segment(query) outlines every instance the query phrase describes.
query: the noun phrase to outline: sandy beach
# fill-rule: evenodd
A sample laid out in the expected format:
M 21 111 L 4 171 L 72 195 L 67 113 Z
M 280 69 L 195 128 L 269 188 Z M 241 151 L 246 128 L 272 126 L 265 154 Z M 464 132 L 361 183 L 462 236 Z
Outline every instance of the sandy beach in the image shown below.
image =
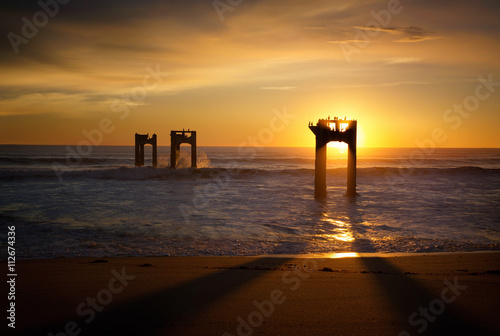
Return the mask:
M 420 254 L 412 256 L 335 258 L 253 257 L 136 257 L 93 259 L 89 258 L 25 260 L 17 261 L 16 296 L 16 329 L 8 328 L 8 335 L 285 335 L 497 335 L 500 330 L 498 298 L 500 293 L 500 258 L 498 253 L 458 253 L 454 254 Z

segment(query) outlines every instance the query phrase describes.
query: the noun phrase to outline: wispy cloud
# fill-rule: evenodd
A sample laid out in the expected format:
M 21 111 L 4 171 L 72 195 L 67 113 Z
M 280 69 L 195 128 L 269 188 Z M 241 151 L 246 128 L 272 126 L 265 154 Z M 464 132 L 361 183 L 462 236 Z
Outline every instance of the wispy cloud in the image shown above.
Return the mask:
M 45 114 L 49 113 L 54 114 L 80 114 L 90 112 L 103 111 L 109 104 L 109 102 L 92 102 L 92 104 L 82 104 L 87 98 L 85 94 L 68 94 L 61 92 L 50 92 L 46 93 L 35 93 L 23 94 L 16 97 L 7 98 L 0 100 L 0 116 L 11 115 L 22 115 Z
M 356 43 L 361 43 L 365 42 L 366 44 L 366 41 L 354 39 L 348 39 L 346 40 L 331 40 L 327 41 L 327 43 L 336 44 Z
M 298 87 L 292 86 L 267 86 L 265 87 L 260 87 L 261 90 L 293 90 L 297 88 Z
M 394 41 L 395 42 L 420 42 L 428 40 L 432 40 L 442 38 L 442 36 L 435 35 L 435 33 L 429 30 L 425 29 L 421 27 L 414 26 L 400 27 L 397 26 L 393 27 L 383 27 L 361 26 L 351 26 L 352 31 L 358 30 L 372 32 L 379 32 L 388 33 L 394 35 L 405 35 L 404 37 Z M 358 41 L 356 40 L 339 40 L 337 41 L 333 41 L 328 43 L 348 43 L 351 41 Z
M 389 33 L 393 34 L 397 34 L 398 33 L 398 29 L 393 27 L 380 27 L 362 26 L 354 26 L 351 28 L 356 29 L 370 31 L 376 31 Z
M 407 27 L 400 27 L 394 28 L 407 36 L 399 40 L 394 42 L 420 42 L 428 40 L 432 40 L 441 38 L 441 36 L 434 35 L 433 32 L 420 27 L 412 26 Z
M 408 43 L 421 42 L 430 40 L 434 40 L 444 38 L 441 36 L 408 36 L 401 39 L 395 41 L 395 42 L 402 43 Z
M 421 58 L 413 57 L 400 57 L 398 58 L 393 58 L 386 60 L 386 62 L 385 63 L 390 65 L 393 64 L 415 63 L 421 61 Z
M 391 87 L 392 86 L 411 85 L 424 85 L 429 84 L 429 82 L 419 81 L 402 81 L 400 82 L 396 82 L 382 83 L 378 86 L 387 86 Z
M 349 84 L 343 84 L 331 86 L 328 86 L 328 88 L 343 89 L 351 89 L 364 88 L 387 87 L 403 86 L 424 85 L 429 84 L 429 82 L 421 81 L 400 81 L 398 82 L 387 82 L 379 83 L 381 82 L 371 83 Z

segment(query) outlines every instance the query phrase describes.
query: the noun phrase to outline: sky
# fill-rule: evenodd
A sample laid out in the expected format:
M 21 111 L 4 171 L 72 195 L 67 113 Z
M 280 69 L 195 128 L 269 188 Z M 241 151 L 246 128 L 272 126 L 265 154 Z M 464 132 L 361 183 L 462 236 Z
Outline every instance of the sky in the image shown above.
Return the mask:
M 359 1 L 240 0 L 126 1 L 68 0 L 26 1 L 2 0 L 0 9 L 0 144 L 78 144 L 88 140 L 95 145 L 133 145 L 135 133 L 157 133 L 159 145 L 170 145 L 170 130 L 196 129 L 199 146 L 314 146 L 314 136 L 307 126 L 329 116 L 358 120 L 358 145 L 370 147 L 499 147 L 500 101 L 500 2 L 495 0 L 454 0 L 432 1 L 419 0 Z

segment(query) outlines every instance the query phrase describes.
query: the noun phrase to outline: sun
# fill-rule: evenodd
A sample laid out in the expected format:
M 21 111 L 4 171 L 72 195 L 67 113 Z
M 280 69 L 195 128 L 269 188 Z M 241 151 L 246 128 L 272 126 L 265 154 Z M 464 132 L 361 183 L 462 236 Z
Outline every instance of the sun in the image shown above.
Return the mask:
M 338 151 L 338 153 L 343 153 L 347 150 L 348 146 L 347 143 L 336 141 L 330 141 L 327 145 L 328 149 L 333 149 L 334 151 Z

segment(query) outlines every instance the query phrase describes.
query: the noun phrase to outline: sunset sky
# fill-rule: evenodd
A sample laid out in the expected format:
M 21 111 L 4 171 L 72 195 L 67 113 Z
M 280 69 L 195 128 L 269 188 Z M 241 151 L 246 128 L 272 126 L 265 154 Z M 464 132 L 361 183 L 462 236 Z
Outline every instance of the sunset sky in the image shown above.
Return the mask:
M 419 141 L 432 138 L 436 127 L 441 129 L 438 145 L 442 147 L 500 147 L 500 1 L 445 0 L 361 1 L 237 0 L 132 1 L 60 0 L 63 4 L 47 6 L 47 15 L 36 1 L 8 1 L 0 4 L 0 144 L 76 144 L 86 139 L 85 133 L 106 125 L 100 145 L 133 145 L 134 133 L 157 133 L 160 145 L 168 145 L 170 130 L 187 128 L 198 130 L 198 144 L 202 146 L 238 146 L 254 136 L 262 146 L 313 146 L 314 137 L 307 124 L 331 115 L 358 119 L 360 146 L 381 147 L 416 147 Z M 294 118 L 276 119 L 277 110 Z M 499 82 L 485 85 L 477 79 L 481 76 L 486 81 Z M 35 21 L 37 31 L 28 28 Z M 266 128 L 275 130 L 270 138 Z

